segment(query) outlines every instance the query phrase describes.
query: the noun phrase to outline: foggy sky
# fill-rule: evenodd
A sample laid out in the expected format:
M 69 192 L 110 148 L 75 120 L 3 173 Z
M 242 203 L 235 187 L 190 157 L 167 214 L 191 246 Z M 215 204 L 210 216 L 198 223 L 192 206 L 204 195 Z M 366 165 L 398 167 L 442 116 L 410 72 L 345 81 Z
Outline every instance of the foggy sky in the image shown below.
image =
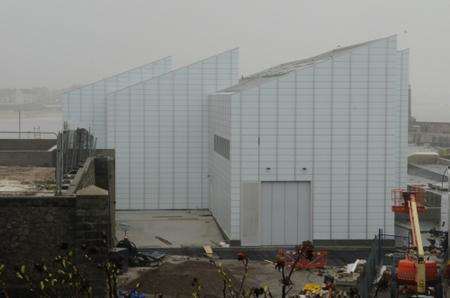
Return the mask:
M 450 121 L 450 0 L 377 0 L 373 1 L 357 0 L 308 0 L 270 0 L 158 0 L 38 0 L 0 0 L 0 88 L 43 86 L 54 88 L 63 88 L 74 84 L 87 83 L 172 54 L 176 67 L 182 66 L 224 50 L 239 46 L 241 71 L 245 75 L 280 63 L 311 56 L 334 48 L 398 33 L 400 48 L 410 47 L 411 82 L 413 93 L 413 113 L 419 120 L 438 121 Z

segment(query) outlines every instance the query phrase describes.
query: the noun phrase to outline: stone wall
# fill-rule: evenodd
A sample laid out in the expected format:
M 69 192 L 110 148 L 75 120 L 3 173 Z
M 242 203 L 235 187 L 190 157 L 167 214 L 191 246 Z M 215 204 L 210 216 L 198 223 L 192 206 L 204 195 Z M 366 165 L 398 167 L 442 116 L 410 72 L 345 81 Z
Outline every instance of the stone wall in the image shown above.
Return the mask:
M 110 166 L 114 165 L 114 161 L 100 158 L 98 162 L 91 157 L 77 173 L 79 185 L 74 186 L 73 191 L 69 191 L 61 196 L 54 197 L 0 197 L 0 251 L 0 264 L 5 264 L 9 270 L 8 279 L 12 285 L 16 284 L 13 271 L 14 266 L 36 262 L 48 261 L 58 255 L 66 253 L 60 247 L 65 247 L 75 250 L 77 263 L 88 272 L 89 279 L 94 288 L 94 297 L 104 297 L 106 286 L 104 273 L 92 262 L 88 262 L 82 257 L 84 250 L 92 248 L 97 249 L 96 259 L 95 263 L 105 260 L 113 243 L 112 227 L 114 222 L 113 197 L 107 190 L 114 187 L 109 185 L 113 179 L 107 177 L 115 175 Z M 106 189 L 98 188 L 97 181 L 100 185 Z M 96 166 L 100 168 L 96 174 Z
M 70 246 L 74 246 L 74 232 L 73 225 L 75 221 L 75 198 L 67 197 L 9 197 L 0 199 L 0 233 L 2 241 L 0 241 L 0 263 L 3 263 L 10 267 L 17 265 L 17 261 L 28 263 L 39 258 L 48 259 L 54 256 L 55 252 L 59 252 L 59 248 L 62 243 L 66 243 Z

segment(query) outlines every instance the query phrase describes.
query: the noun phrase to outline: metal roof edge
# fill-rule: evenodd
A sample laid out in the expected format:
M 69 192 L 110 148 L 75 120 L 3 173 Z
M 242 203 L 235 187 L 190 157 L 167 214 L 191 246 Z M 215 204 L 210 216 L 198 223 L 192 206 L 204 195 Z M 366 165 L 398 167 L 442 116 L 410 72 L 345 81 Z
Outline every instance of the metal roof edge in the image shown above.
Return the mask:
M 172 60 L 173 56 L 169 55 L 151 62 L 143 64 L 139 66 L 134 67 L 124 71 L 122 71 L 113 75 L 105 77 L 96 81 L 82 85 L 83 86 L 73 88 L 62 93 L 63 94 L 69 93 L 79 89 L 82 89 L 91 86 L 95 84 L 115 77 L 144 67 L 157 63 L 169 58 Z
M 239 47 L 236 47 L 231 49 L 220 52 L 214 55 L 212 55 L 206 58 L 204 58 L 193 63 L 183 66 L 153 77 L 145 80 L 140 81 L 125 87 L 119 89 L 109 93 L 104 96 L 106 97 L 122 91 L 128 88 L 134 87 L 135 86 L 161 77 L 189 67 L 199 63 L 201 63 L 207 60 L 223 54 L 237 50 L 239 51 Z
M 255 82 L 259 79 L 265 78 L 267 80 L 262 80 L 254 85 L 249 86 L 248 90 L 262 85 L 272 81 L 277 78 L 283 77 L 293 72 L 302 69 L 310 68 L 313 63 L 325 61 L 329 58 L 335 57 L 334 54 L 346 54 L 353 49 L 368 45 L 372 43 L 387 39 L 389 39 L 393 37 L 397 38 L 397 34 L 393 34 L 388 36 L 375 39 L 360 43 L 358 43 L 330 50 L 311 57 L 279 64 L 248 76 L 248 81 L 243 81 L 224 89 L 218 92 L 239 93 L 247 89 L 243 85 L 243 89 L 239 90 L 233 90 L 233 87 L 238 87 L 236 86 L 247 84 L 251 82 Z M 283 74 L 270 76 L 263 76 L 263 73 L 272 69 L 288 65 L 291 63 L 303 61 L 310 60 L 311 63 L 300 66 L 292 69 Z M 409 50 L 408 48 L 403 50 Z

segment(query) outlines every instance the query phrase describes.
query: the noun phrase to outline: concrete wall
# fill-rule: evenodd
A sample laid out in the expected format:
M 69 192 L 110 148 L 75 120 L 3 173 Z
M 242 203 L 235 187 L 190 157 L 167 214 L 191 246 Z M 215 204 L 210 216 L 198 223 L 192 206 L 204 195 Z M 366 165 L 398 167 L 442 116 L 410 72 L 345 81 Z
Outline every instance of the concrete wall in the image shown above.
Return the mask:
M 56 151 L 21 151 L 15 150 L 13 151 L 0 151 L 0 166 L 11 166 L 34 167 L 54 167 L 56 160 Z
M 434 164 L 438 162 L 439 156 L 437 153 L 429 152 L 425 153 L 416 153 L 409 156 L 408 157 L 408 163 L 415 164 Z
M 55 167 L 56 157 L 56 150 L 48 151 L 56 145 L 56 141 L 52 139 L 0 139 L 0 166 L 20 166 L 51 167 Z
M 5 151 L 18 150 L 43 150 L 47 151 L 56 144 L 56 139 L 0 139 L 0 151 L 7 150 Z
M 422 177 L 438 182 L 442 182 L 442 180 L 447 183 L 448 179 L 448 176 L 444 177 L 444 179 L 443 180 L 442 173 L 435 172 L 428 169 L 418 164 L 409 163 L 408 166 L 408 174 L 416 176 Z
M 8 279 L 14 283 L 13 273 L 10 272 L 16 266 L 22 264 L 30 264 L 34 262 L 49 261 L 54 257 L 65 252 L 61 250 L 61 244 L 66 244 L 71 249 L 75 249 L 80 267 L 86 271 L 94 288 L 95 297 L 104 296 L 105 282 L 103 272 L 96 268 L 95 264 L 82 260 L 82 246 L 95 247 L 100 251 L 97 257 L 98 262 L 105 259 L 113 242 L 113 231 L 112 226 L 114 221 L 113 198 L 106 192 L 95 187 L 92 192 L 75 185 L 76 193 L 70 191 L 63 196 L 55 197 L 1 197 L 0 202 L 0 238 L 7 241 L 0 241 L 0 264 L 5 264 L 9 272 Z M 96 161 L 91 159 L 86 171 L 81 171 L 77 174 L 84 176 L 78 179 L 81 186 L 90 188 L 89 183 L 96 183 L 95 169 Z M 101 160 L 97 163 L 102 169 L 98 172 L 108 176 L 105 170 L 105 166 Z M 102 185 L 108 189 L 110 185 L 104 185 L 107 180 L 109 184 L 111 179 L 98 179 Z

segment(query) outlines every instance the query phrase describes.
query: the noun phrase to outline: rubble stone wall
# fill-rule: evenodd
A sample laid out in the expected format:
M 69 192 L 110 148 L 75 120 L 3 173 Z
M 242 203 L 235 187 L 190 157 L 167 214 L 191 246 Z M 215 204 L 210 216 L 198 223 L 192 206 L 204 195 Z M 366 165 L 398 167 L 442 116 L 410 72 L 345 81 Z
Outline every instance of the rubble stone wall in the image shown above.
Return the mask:
M 0 264 L 5 264 L 8 270 L 8 279 L 14 286 L 14 267 L 24 264 L 29 266 L 37 262 L 49 262 L 54 257 L 68 252 L 67 249 L 74 249 L 76 253 L 76 259 L 80 266 L 86 269 L 94 291 L 94 297 L 104 297 L 106 286 L 104 273 L 93 262 L 89 263 L 82 258 L 83 252 L 88 248 L 95 247 L 98 251 L 98 260 L 105 260 L 113 242 L 112 227 L 114 221 L 113 198 L 109 193 L 102 194 L 85 192 L 81 195 L 74 192 L 63 196 L 33 197 L 0 197 L 0 250 Z M 95 160 L 93 158 L 86 166 L 82 176 L 79 180 L 80 187 L 76 186 L 77 190 L 96 184 Z M 110 174 L 114 176 L 113 172 L 109 174 L 109 167 L 102 166 L 101 174 L 105 175 Z M 101 183 L 104 184 L 111 179 L 103 179 Z M 109 185 L 101 185 L 107 188 Z

